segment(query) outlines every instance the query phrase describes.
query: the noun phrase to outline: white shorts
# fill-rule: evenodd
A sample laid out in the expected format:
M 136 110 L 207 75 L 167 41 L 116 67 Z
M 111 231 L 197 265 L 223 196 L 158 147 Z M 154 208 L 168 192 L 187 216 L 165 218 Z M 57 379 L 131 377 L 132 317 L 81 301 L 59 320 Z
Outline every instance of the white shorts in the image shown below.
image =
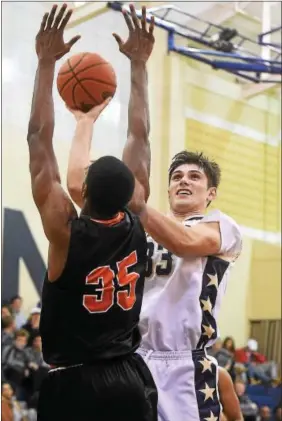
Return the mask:
M 207 355 L 205 350 L 201 350 L 178 352 L 159 352 L 148 350 L 140 347 L 137 351 L 143 358 L 147 364 L 152 374 L 158 390 L 158 415 L 159 421 L 219 421 L 221 410 L 218 391 L 218 367 L 215 359 Z

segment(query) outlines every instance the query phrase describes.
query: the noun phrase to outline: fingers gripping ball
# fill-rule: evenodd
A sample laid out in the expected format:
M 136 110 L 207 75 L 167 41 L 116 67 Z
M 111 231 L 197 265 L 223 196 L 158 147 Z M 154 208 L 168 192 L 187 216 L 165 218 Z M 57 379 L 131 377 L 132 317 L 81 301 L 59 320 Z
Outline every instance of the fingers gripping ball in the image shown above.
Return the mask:
M 116 75 L 113 66 L 96 53 L 81 53 L 73 56 L 66 61 L 60 68 L 57 79 L 57 87 L 60 95 L 68 107 L 72 109 L 78 109 L 84 112 L 88 112 L 93 107 L 101 104 L 106 98 L 114 96 L 116 89 Z

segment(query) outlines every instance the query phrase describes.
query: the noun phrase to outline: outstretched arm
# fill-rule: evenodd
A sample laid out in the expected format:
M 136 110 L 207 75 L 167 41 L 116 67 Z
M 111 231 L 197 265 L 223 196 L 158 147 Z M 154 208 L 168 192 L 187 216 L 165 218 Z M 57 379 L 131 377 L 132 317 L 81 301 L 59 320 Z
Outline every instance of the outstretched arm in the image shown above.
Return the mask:
M 54 128 L 54 108 L 52 92 L 55 67 L 55 62 L 70 50 L 72 46 L 80 37 L 74 37 L 69 43 L 64 43 L 63 36 L 64 29 L 72 14 L 72 10 L 66 11 L 67 6 L 63 5 L 55 18 L 57 7 L 55 4 L 49 14 L 44 15 L 39 32 L 36 38 L 36 50 L 38 57 L 38 64 L 35 81 L 31 113 L 28 129 L 27 139 L 29 148 L 31 181 L 33 198 L 40 214 L 45 234 L 51 245 L 58 246 L 67 245 L 69 237 L 68 221 L 76 214 L 71 201 L 62 188 L 58 167 L 52 143 Z
M 111 98 L 107 98 L 101 105 L 95 107 L 86 113 L 76 110 L 70 110 L 73 114 L 77 122 L 74 136 L 72 142 L 69 157 L 67 175 L 67 186 L 69 194 L 78 207 L 83 208 L 84 203 L 83 194 L 83 186 L 87 170 L 90 164 L 90 151 L 93 132 L 93 126 L 102 111 L 110 102 Z
M 142 17 L 140 25 L 133 5 L 130 6 L 131 14 L 131 18 L 124 10 L 123 13 L 129 32 L 129 36 L 126 42 L 123 42 L 117 34 L 113 34 L 119 46 L 120 51 L 130 59 L 131 63 L 131 88 L 128 115 L 128 128 L 127 139 L 123 153 L 123 160 L 132 172 L 140 184 L 144 188 L 145 196 L 146 202 L 150 192 L 149 182 L 151 157 L 149 139 L 150 123 L 149 112 L 148 89 L 148 78 L 147 74 L 146 63 L 150 56 L 154 45 L 154 38 L 153 34 L 154 26 L 154 20 L 152 19 L 148 31 L 146 25 L 146 8 L 142 7 Z

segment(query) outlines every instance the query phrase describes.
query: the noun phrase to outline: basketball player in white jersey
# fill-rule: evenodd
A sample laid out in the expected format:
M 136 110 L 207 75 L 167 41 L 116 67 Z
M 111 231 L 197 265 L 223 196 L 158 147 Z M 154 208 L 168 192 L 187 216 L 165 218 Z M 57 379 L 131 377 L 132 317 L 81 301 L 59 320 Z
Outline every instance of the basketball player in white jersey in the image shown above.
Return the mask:
M 217 210 L 206 213 L 207 207 L 215 198 L 220 179 L 220 170 L 217 164 L 200 154 L 183 151 L 175 156 L 169 170 L 169 191 L 170 215 L 164 215 L 148 206 L 145 202 L 149 195 L 150 148 L 148 139 L 149 131 L 147 84 L 145 65 L 150 54 L 144 55 L 144 51 L 153 51 L 153 38 L 143 33 L 146 29 L 144 14 L 140 26 L 133 7 L 131 7 L 132 20 L 126 13 L 125 18 L 129 31 L 129 38 L 125 44 L 116 36 L 121 51 L 130 58 L 135 53 L 148 58 L 139 64 L 138 77 L 132 85 L 132 92 L 139 90 L 134 102 L 137 112 L 132 113 L 133 103 L 129 104 L 129 132 L 123 155 L 124 160 L 140 183 L 140 201 L 135 207 L 148 234 L 148 253 L 147 280 L 140 325 L 143 337 L 142 347 L 139 351 L 149 366 L 158 388 L 159 396 L 159 421 L 219 421 L 221 409 L 218 390 L 218 373 L 216 361 L 207 355 L 205 349 L 213 344 L 219 335 L 216 320 L 221 300 L 227 285 L 230 269 L 241 251 L 241 235 L 238 226 L 231 218 Z M 73 158 L 69 167 L 70 193 L 78 205 L 83 201 L 75 199 L 81 197 L 81 187 L 82 181 L 76 174 L 83 173 L 83 168 L 78 169 L 78 160 L 74 158 L 88 151 L 91 140 L 88 133 L 84 139 L 75 137 L 72 150 Z M 130 121 L 133 114 L 137 120 L 134 126 Z M 84 162 L 90 161 L 88 154 Z

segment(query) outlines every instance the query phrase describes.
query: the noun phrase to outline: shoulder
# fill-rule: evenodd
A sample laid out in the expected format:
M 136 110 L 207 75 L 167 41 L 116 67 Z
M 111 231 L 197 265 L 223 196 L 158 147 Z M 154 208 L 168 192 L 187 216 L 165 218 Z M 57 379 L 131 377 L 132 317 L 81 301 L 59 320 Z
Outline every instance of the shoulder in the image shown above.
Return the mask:
M 233 218 L 219 210 L 213 210 L 204 216 L 200 223 L 218 222 L 219 229 L 221 238 L 221 243 L 220 254 L 227 255 L 232 255 L 235 259 L 241 254 L 242 248 L 242 234 L 241 230 L 239 226 Z

